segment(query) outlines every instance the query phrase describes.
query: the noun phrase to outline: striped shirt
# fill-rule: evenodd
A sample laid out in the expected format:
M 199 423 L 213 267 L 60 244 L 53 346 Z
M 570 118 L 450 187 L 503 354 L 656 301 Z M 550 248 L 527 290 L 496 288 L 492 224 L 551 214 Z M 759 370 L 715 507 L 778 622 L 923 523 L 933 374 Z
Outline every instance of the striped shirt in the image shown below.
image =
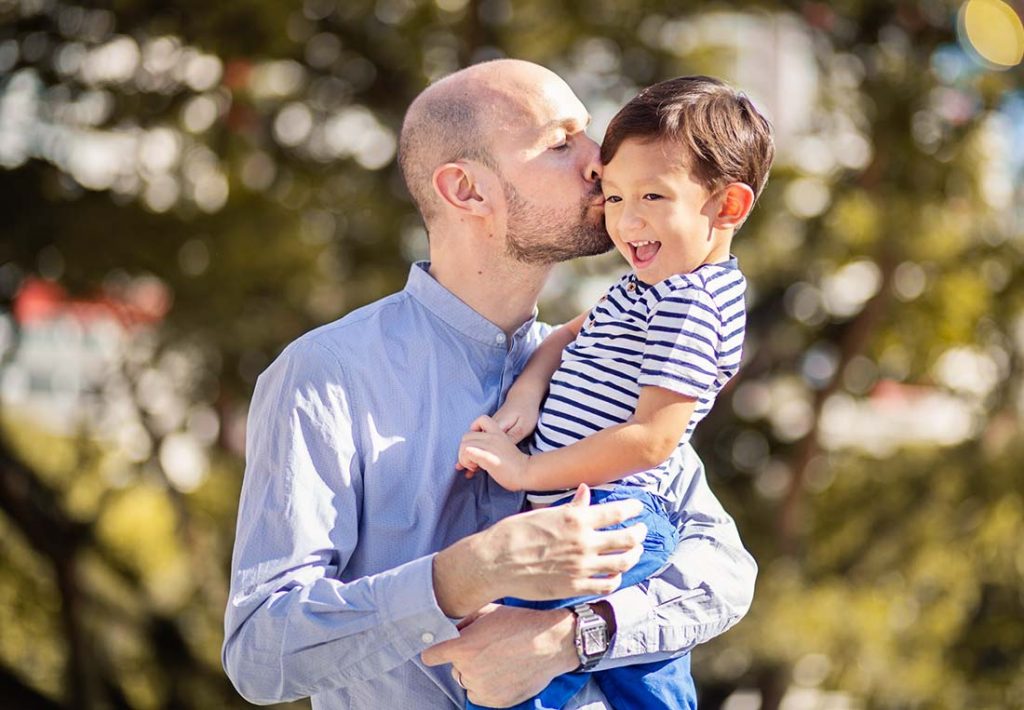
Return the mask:
M 641 387 L 658 386 L 697 400 L 693 415 L 673 454 L 658 467 L 624 477 L 615 484 L 640 486 L 671 501 L 671 478 L 687 474 L 683 450 L 698 423 L 708 414 L 719 391 L 739 369 L 745 325 L 744 291 L 747 285 L 734 257 L 725 262 L 703 265 L 691 273 L 677 274 L 649 287 L 630 272 L 613 285 L 592 311 L 576 339 L 563 352 L 561 363 L 551 380 L 531 447 L 531 454 L 564 447 L 605 428 L 625 422 L 635 413 Z M 529 495 L 533 502 L 551 502 L 563 496 L 563 492 Z

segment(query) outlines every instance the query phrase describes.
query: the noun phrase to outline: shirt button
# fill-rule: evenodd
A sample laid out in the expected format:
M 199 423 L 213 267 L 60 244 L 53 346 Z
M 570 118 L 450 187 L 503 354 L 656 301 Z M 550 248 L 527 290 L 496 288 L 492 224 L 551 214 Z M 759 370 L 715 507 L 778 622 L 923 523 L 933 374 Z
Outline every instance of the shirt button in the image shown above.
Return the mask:
M 428 644 L 433 643 L 435 638 L 434 634 L 428 632 L 424 632 L 421 636 L 421 642 Z
M 635 284 L 631 282 L 631 283 L 628 284 L 627 290 L 631 292 L 635 291 L 637 289 L 636 288 Z
M 498 334 L 495 338 L 496 343 L 500 345 L 500 344 L 504 344 L 506 341 L 506 336 L 503 334 Z

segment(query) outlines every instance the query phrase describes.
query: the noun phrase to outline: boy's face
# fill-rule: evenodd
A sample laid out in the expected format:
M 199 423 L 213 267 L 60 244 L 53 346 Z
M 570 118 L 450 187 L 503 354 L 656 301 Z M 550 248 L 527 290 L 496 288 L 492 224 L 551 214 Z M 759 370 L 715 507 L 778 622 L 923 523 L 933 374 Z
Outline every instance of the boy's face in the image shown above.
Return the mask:
M 674 143 L 658 140 L 643 142 L 633 138 L 623 141 L 613 158 L 604 168 L 602 186 L 605 199 L 605 218 L 607 229 L 614 243 L 644 283 L 653 284 L 676 274 L 690 272 L 703 264 L 723 261 L 728 258 L 731 230 L 714 229 L 721 199 L 713 195 L 691 175 L 681 156 L 683 149 Z

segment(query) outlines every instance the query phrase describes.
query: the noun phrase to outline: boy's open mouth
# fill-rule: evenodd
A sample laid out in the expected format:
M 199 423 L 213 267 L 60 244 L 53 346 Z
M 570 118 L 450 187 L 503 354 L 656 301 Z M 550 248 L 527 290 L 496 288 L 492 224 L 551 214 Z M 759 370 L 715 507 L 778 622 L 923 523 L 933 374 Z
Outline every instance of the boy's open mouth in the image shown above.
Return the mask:
M 638 241 L 629 243 L 634 268 L 643 268 L 653 261 L 661 247 L 661 243 L 657 241 Z

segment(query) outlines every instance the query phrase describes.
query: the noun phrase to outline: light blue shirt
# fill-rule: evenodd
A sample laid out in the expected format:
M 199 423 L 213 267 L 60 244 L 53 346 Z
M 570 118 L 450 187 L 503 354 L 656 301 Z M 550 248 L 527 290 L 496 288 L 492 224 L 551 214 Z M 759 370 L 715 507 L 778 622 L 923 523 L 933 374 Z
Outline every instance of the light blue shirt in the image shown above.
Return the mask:
M 436 282 L 423 262 L 413 266 L 405 289 L 295 340 L 258 379 L 249 415 L 246 460 L 225 623 L 224 668 L 240 693 L 252 702 L 269 703 L 311 696 L 314 710 L 380 707 L 414 709 L 464 708 L 465 697 L 447 667 L 426 668 L 418 657 L 425 648 L 458 635 L 455 623 L 438 608 L 432 585 L 432 557 L 437 551 L 521 509 L 522 495 L 506 491 L 484 474 L 468 480 L 454 470 L 460 438 L 480 412 L 493 413 L 528 357 L 549 329 L 531 319 L 510 338 Z M 677 511 L 682 538 L 671 565 L 656 578 L 611 595 L 619 631 L 599 669 L 675 656 L 723 632 L 745 614 L 752 596 L 756 566 L 740 542 L 735 526 L 708 488 L 702 468 L 693 453 L 696 475 L 679 483 Z M 571 708 L 607 708 L 594 682 L 575 698 Z

